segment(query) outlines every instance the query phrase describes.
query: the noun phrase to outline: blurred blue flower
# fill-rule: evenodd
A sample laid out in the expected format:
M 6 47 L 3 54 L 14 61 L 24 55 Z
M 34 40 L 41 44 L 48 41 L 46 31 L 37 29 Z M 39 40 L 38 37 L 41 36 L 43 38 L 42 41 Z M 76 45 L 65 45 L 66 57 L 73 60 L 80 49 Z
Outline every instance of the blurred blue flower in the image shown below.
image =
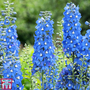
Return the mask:
M 87 21 L 84 23 L 87 25 L 89 25 L 89 22 Z
M 89 85 L 86 89 L 86 90 L 90 90 L 90 86 Z

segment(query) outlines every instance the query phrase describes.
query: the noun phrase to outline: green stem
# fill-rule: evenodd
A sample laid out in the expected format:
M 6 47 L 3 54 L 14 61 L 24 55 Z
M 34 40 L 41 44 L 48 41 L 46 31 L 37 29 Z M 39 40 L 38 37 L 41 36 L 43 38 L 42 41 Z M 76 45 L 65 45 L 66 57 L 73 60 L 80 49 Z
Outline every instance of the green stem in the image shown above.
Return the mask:
M 44 72 L 42 70 L 42 90 L 44 90 L 44 78 L 43 75 L 44 77 Z
M 83 70 L 84 60 L 83 58 L 82 62 L 82 66 L 80 67 L 81 69 L 80 80 L 80 89 L 82 88 L 82 84 L 81 86 L 82 81 L 82 77 L 84 69 Z
M 33 88 L 32 77 L 31 75 L 30 77 L 30 81 L 31 83 L 30 90 L 35 90 Z
M 8 10 L 7 13 L 9 17 L 10 15 L 10 4 L 8 3 Z M 10 2 L 9 1 L 9 0 L 6 1 Z
M 63 61 L 64 59 L 63 64 L 63 69 L 65 67 L 64 64 L 65 60 L 64 51 L 63 54 Z
M 72 58 L 74 64 L 74 53 L 73 51 Z
M 74 66 L 74 53 L 73 51 L 72 58 L 73 64 Z M 72 79 L 73 77 L 73 81 L 74 83 L 74 78 L 75 80 L 74 75 L 74 67 L 72 73 L 73 71 Z

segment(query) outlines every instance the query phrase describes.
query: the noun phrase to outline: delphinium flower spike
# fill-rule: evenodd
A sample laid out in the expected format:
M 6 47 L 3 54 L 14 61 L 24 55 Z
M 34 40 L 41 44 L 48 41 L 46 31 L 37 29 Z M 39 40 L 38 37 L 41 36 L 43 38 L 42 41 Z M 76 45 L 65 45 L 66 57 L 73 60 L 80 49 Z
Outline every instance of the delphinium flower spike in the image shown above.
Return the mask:
M 64 15 L 65 17 L 63 19 L 64 23 L 63 24 L 63 33 L 64 31 L 63 36 L 63 40 L 62 44 L 63 42 L 63 47 L 65 50 L 65 54 L 71 56 L 72 55 L 73 56 L 77 54 L 77 57 L 81 55 L 80 54 L 79 48 L 82 48 L 81 45 L 80 46 L 82 40 L 81 29 L 80 27 L 81 25 L 79 21 L 81 17 L 81 14 L 79 12 L 79 7 L 78 6 L 76 7 L 77 6 L 72 3 L 67 3 L 66 7 L 64 8 L 65 10 Z
M 64 38 L 63 42 L 63 46 L 65 49 L 65 55 L 68 57 L 67 55 L 69 55 L 69 59 L 71 56 L 73 63 L 68 64 L 67 66 L 60 74 L 58 81 L 56 86 L 57 90 L 61 88 L 62 89 L 67 89 L 71 90 L 73 89 L 77 90 L 81 89 L 80 90 L 84 89 L 86 90 L 86 89 L 89 84 L 89 79 L 90 77 L 88 72 L 87 72 L 88 70 L 89 64 L 90 66 L 89 59 L 90 61 L 89 56 L 89 34 L 90 30 L 88 30 L 85 36 L 82 36 L 80 32 L 81 30 L 79 20 L 81 16 L 78 10 L 80 8 L 76 7 L 73 3 L 68 3 L 65 8 L 64 16 L 65 14 L 64 21 L 63 25 L 64 29 L 63 27 L 64 35 L 63 40 Z M 89 22 L 86 22 L 87 25 L 89 25 Z
M 23 90 L 23 86 L 21 80 L 23 79 L 21 69 L 20 71 L 21 67 L 19 59 L 19 48 L 20 44 L 19 40 L 17 40 L 18 35 L 17 37 L 16 27 L 18 26 L 14 25 L 14 24 L 16 20 L 16 19 L 15 17 L 11 17 L 15 14 L 17 13 L 15 12 L 14 12 L 12 7 L 10 6 L 14 3 L 9 3 L 9 1 L 7 0 L 7 2 L 4 2 L 6 7 L 5 10 L 0 11 L 2 12 L 2 16 L 4 16 L 4 18 L 3 23 L 4 23 L 2 27 L 4 27 L 1 29 L 4 29 L 5 33 L 4 37 L 5 35 L 4 41 L 6 44 L 6 50 L 4 50 L 5 54 L 6 55 L 2 58 L 4 59 L 5 57 L 5 60 L 3 60 L 3 67 L 4 69 L 3 74 L 3 78 L 12 78 L 13 80 L 12 86 L 12 90 Z
M 66 57 L 70 58 L 71 56 L 72 60 L 73 63 L 69 63 L 71 64 L 67 65 L 66 69 L 65 67 L 60 74 L 58 81 L 56 86 L 57 90 L 62 89 L 69 89 L 71 90 L 76 88 L 79 89 L 82 87 L 80 86 L 83 82 L 86 83 L 84 80 L 86 78 L 84 77 L 85 71 L 85 62 L 82 61 L 82 58 L 84 58 L 84 55 L 82 55 L 82 51 L 84 53 L 82 48 L 84 47 L 82 46 L 86 47 L 85 46 L 84 44 L 83 46 L 83 41 L 84 41 L 80 31 L 81 31 L 80 25 L 79 21 L 81 17 L 81 15 L 78 10 L 79 10 L 79 7 L 77 7 L 72 3 L 68 3 L 65 8 L 64 16 L 66 16 L 62 19 L 64 20 L 63 27 L 64 27 L 63 30 L 64 34 L 63 35 L 63 48 L 65 49 L 65 53 Z M 80 81 L 81 79 L 81 82 L 78 83 L 78 81 Z M 82 86 L 86 85 L 87 84 L 83 84 Z M 81 77 L 82 77 L 82 79 L 78 78 Z M 87 78 L 87 75 L 86 76 Z
M 81 87 L 85 87 L 85 88 L 89 85 L 89 81 L 90 77 L 88 70 L 90 63 L 90 58 L 89 53 L 90 53 L 89 49 L 89 45 L 90 37 L 89 38 L 90 34 L 89 36 L 90 30 L 90 29 L 88 29 L 86 34 L 84 34 L 86 35 L 82 37 L 82 41 L 81 46 L 83 48 L 79 48 L 79 53 L 80 51 L 81 56 L 77 57 L 74 59 L 74 63 L 77 65 L 75 65 L 76 67 L 75 68 L 78 73 L 78 77 L 77 78 L 78 82 L 77 82 L 80 87 L 81 89 Z M 87 25 L 89 25 L 89 22 L 87 21 L 84 23 Z M 82 78 L 79 78 L 80 77 Z M 81 83 L 80 84 L 80 82 L 81 82 Z
M 55 63 L 54 52 L 55 47 L 54 47 L 52 38 L 53 30 L 54 30 L 53 27 L 53 22 L 54 24 L 53 20 L 50 20 L 51 16 L 51 13 L 47 11 L 43 12 L 45 11 L 41 11 L 40 14 L 41 18 L 40 18 L 36 21 L 37 25 L 36 27 L 37 31 L 35 31 L 35 34 L 34 39 L 35 37 L 34 49 L 33 58 L 32 56 L 33 60 L 33 64 L 32 75 L 38 71 L 42 74 L 41 81 L 42 79 L 42 90 L 44 90 L 46 86 L 45 86 L 43 77 L 48 71 Z
M 90 65 L 90 30 L 89 28 L 86 32 L 85 36 L 83 36 L 82 47 L 83 45 L 82 51 L 83 49 L 82 54 L 84 56 L 85 60 L 84 61 L 84 66 L 83 64 L 84 68 L 84 72 L 85 78 L 83 82 L 85 82 L 82 84 L 86 85 L 89 85 L 90 77 L 90 69 L 89 71 Z M 85 24 L 90 26 L 90 24 L 87 20 L 85 23 Z M 80 64 L 82 63 L 81 61 Z
M 84 56 L 81 55 L 82 49 L 82 44 L 81 46 L 82 42 L 81 28 L 80 27 L 81 25 L 79 21 L 81 17 L 81 14 L 79 12 L 79 7 L 77 6 L 76 8 L 76 5 L 71 2 L 72 3 L 67 3 L 66 7 L 63 9 L 65 9 L 64 16 L 66 16 L 62 19 L 64 20 L 63 27 L 63 33 L 64 31 L 63 38 L 63 43 L 62 41 L 63 45 L 64 50 L 65 48 L 65 53 L 66 57 L 70 58 L 68 59 L 72 58 L 73 67 L 72 70 L 72 74 L 73 72 L 72 76 L 74 76 L 75 73 L 74 73 L 76 69 L 77 65 L 75 67 L 75 63 L 79 62 L 80 60 L 79 59 Z M 74 79 L 73 80 L 74 82 Z

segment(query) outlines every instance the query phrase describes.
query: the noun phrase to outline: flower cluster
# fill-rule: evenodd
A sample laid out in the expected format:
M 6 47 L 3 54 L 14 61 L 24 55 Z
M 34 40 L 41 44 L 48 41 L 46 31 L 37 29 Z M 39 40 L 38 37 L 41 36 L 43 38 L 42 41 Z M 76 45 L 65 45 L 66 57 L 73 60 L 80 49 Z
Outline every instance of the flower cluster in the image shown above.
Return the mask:
M 64 67 L 60 74 L 59 74 L 59 77 L 57 83 L 56 83 L 56 90 L 59 90 L 59 89 L 68 89 L 68 90 L 72 90 L 73 88 L 72 88 L 74 84 L 73 83 L 70 79 L 68 79 L 69 78 L 69 76 L 71 77 L 70 75 L 73 73 L 70 71 L 70 68 L 72 68 L 72 65 L 70 64 L 68 65 L 69 66 L 69 68 L 66 67 L 65 68 Z M 69 75 L 69 76 L 68 76 Z
M 85 88 L 86 85 L 86 88 L 89 88 L 87 86 L 89 85 L 89 80 L 90 76 L 87 75 L 86 72 L 82 72 L 84 71 L 80 69 L 80 71 L 78 67 L 79 66 L 74 65 L 70 63 L 70 64 L 66 66 L 68 67 L 63 68 L 63 69 L 60 74 L 58 80 L 56 84 L 56 90 L 62 89 L 69 90 L 80 90 L 78 89 L 84 90 L 82 89 L 88 90 L 90 89 L 86 89 Z
M 36 36 L 35 34 L 34 39 L 35 37 L 34 49 L 33 58 L 32 56 L 33 60 L 33 65 L 34 63 L 32 71 L 32 75 L 38 71 L 41 73 L 45 74 L 46 76 L 46 78 L 47 82 L 44 81 L 44 82 L 43 84 L 43 77 L 41 77 L 42 85 L 43 86 L 44 83 L 44 88 L 45 89 L 49 90 L 51 89 L 53 90 L 53 80 L 51 79 L 54 79 L 53 74 L 54 71 L 56 71 L 51 68 L 54 67 L 55 67 L 55 60 L 54 51 L 55 47 L 54 47 L 52 38 L 53 30 L 54 30 L 53 27 L 53 22 L 54 24 L 53 20 L 50 20 L 51 16 L 51 13 L 47 11 L 43 12 L 40 13 L 41 18 L 40 18 L 36 21 L 37 25 L 36 27 L 37 31 L 35 31 Z
M 89 47 L 90 43 L 90 36 L 89 32 L 90 34 L 90 29 L 88 29 L 86 34 L 85 35 L 84 37 L 83 35 L 83 43 L 82 44 L 83 46 L 82 50 L 83 50 L 82 54 L 84 55 L 85 59 L 85 61 L 83 62 L 85 62 L 83 66 L 84 66 L 85 69 L 83 70 L 87 72 L 87 75 L 86 75 L 88 79 L 89 82 L 90 78 L 90 45 Z
M 0 21 L 1 22 L 0 26 L 1 24 L 0 32 L 1 32 L 0 36 L 0 40 L 1 44 L 3 44 L 2 48 L 1 46 L 2 52 L 0 49 L 0 54 L 3 54 L 1 55 L 0 55 L 2 60 L 3 60 L 3 68 L 4 70 L 2 71 L 3 75 L 3 78 L 12 78 L 13 80 L 12 86 L 12 90 L 23 90 L 23 88 L 21 80 L 23 79 L 22 74 L 21 70 L 20 72 L 21 64 L 20 66 L 19 56 L 18 51 L 19 53 L 19 47 L 20 43 L 17 39 L 18 35 L 17 37 L 16 27 L 18 26 L 14 25 L 14 24 L 16 20 L 16 18 L 11 16 L 17 13 L 15 12 L 13 12 L 13 8 L 11 7 L 10 6 L 14 3 L 9 3 L 9 1 L 3 3 L 7 4 L 5 5 L 6 7 L 6 9 L 1 11 L 2 12 L 2 16 L 4 16 L 4 20 Z
M 35 31 L 36 36 L 35 34 L 34 39 L 35 37 L 34 49 L 33 58 L 32 56 L 33 60 L 33 62 L 34 66 L 33 64 L 32 74 L 33 74 L 37 71 L 43 72 L 44 70 L 44 73 L 48 70 L 50 66 L 54 65 L 55 61 L 53 53 L 54 53 L 54 48 L 55 48 L 52 41 L 53 27 L 52 29 L 53 25 L 52 24 L 54 23 L 53 20 L 50 20 L 50 17 L 46 16 L 48 17 L 42 17 L 40 18 L 36 21 L 37 25 L 36 27 L 37 31 Z
M 90 64 L 90 29 L 86 31 L 88 32 L 84 35 L 86 36 L 83 36 L 83 44 L 82 42 L 83 48 L 82 47 L 83 52 L 82 53 L 86 59 L 85 62 L 86 62 L 86 66 L 87 68 Z
M 68 53 L 70 56 L 74 53 L 75 55 L 76 53 L 78 57 L 79 55 L 80 57 L 79 48 L 82 48 L 80 44 L 81 44 L 82 40 L 82 36 L 80 32 L 81 30 L 80 26 L 82 25 L 79 23 L 80 17 L 81 19 L 81 14 L 79 12 L 79 7 L 77 7 L 72 3 L 68 3 L 64 9 L 65 9 L 64 15 L 65 17 L 63 19 L 64 23 L 63 24 L 63 30 L 64 34 L 63 35 L 63 43 L 62 41 L 63 45 L 64 50 L 65 48 L 65 52 L 66 56 Z M 78 55 L 77 53 L 78 51 Z
M 63 37 L 64 35 L 63 40 L 63 47 L 65 50 L 65 54 L 68 58 L 68 54 L 70 59 L 70 55 L 73 60 L 72 63 L 71 62 L 68 66 L 66 62 L 66 68 L 63 68 L 63 69 L 60 74 L 59 77 L 59 78 L 56 85 L 56 90 L 63 89 L 63 88 L 69 90 L 77 90 L 75 89 L 79 90 L 79 89 L 81 90 L 86 89 L 84 90 L 89 90 L 87 86 L 89 85 L 90 73 L 88 69 L 90 65 L 89 52 L 90 54 L 89 49 L 89 40 L 90 36 L 89 34 L 90 30 L 88 30 L 85 36 L 82 36 L 80 32 L 81 30 L 79 21 L 81 17 L 81 16 L 78 10 L 79 10 L 79 7 L 77 7 L 72 3 L 68 3 L 65 8 L 65 12 L 64 13 L 65 17 L 62 19 L 64 20 L 63 27 L 63 33 L 64 31 Z M 86 22 L 87 25 L 90 23 Z

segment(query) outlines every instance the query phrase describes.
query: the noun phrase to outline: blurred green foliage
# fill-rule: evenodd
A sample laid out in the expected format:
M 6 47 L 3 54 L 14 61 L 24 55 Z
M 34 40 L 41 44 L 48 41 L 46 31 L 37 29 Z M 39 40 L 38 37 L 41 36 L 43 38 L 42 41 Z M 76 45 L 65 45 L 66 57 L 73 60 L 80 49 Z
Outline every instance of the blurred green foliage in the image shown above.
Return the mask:
M 20 56 L 21 66 L 22 66 L 21 70 L 23 74 L 23 78 L 22 83 L 24 86 L 24 90 L 34 90 L 34 88 L 39 88 L 40 90 L 41 86 L 40 87 L 41 83 L 39 79 L 38 77 L 37 79 L 38 74 L 37 73 L 34 77 L 34 74 L 32 77 L 31 73 L 32 75 L 31 70 L 33 65 L 32 61 L 32 57 L 34 50 L 32 46 L 30 45 L 26 45 L 25 43 L 25 47 L 20 51 Z
M 24 86 L 24 90 L 35 90 L 33 89 L 38 88 L 40 90 L 41 88 L 40 74 L 39 72 L 38 72 L 32 76 L 31 73 L 32 75 L 31 70 L 33 65 L 32 61 L 32 57 L 34 50 L 32 45 L 25 45 L 25 47 L 24 48 L 20 50 L 20 54 L 18 55 L 20 55 L 20 59 L 21 65 L 22 66 L 21 69 L 23 77 L 22 83 Z M 60 63 L 59 68 L 58 66 L 59 72 L 60 74 L 60 70 L 61 71 L 63 67 L 65 67 L 65 65 L 63 65 L 63 63 L 62 64 L 60 59 L 57 63 Z M 62 57 L 61 53 L 60 55 L 57 56 Z M 58 51 L 62 51 L 60 48 Z M 67 58 L 62 58 L 65 59 Z M 64 53 L 63 54 L 64 56 Z M 64 63 L 65 64 L 65 61 Z
M 55 31 L 54 37 L 54 41 L 56 38 L 56 32 L 59 32 L 59 28 L 57 26 L 57 21 L 61 21 L 64 16 L 63 17 L 64 8 L 68 2 L 72 2 L 76 4 L 77 6 L 78 4 L 80 8 L 80 12 L 82 16 L 81 21 L 80 19 L 82 29 L 82 33 L 83 35 L 85 34 L 87 29 L 88 29 L 88 25 L 87 27 L 84 23 L 86 21 L 90 21 L 90 8 L 89 10 L 90 6 L 90 0 L 9 0 L 10 2 L 14 2 L 14 3 L 13 7 L 16 9 L 14 9 L 17 13 L 16 18 L 17 16 L 17 20 L 16 22 L 17 28 L 18 38 L 21 42 L 23 44 L 28 43 L 33 44 L 34 42 L 34 38 L 33 36 L 36 29 L 35 28 L 36 24 L 36 20 L 38 19 L 40 11 L 51 11 L 52 15 L 52 19 L 54 20 L 54 33 Z M 6 0 L 0 0 L 0 11 L 5 9 L 5 7 L 3 3 L 4 1 L 8 1 Z

